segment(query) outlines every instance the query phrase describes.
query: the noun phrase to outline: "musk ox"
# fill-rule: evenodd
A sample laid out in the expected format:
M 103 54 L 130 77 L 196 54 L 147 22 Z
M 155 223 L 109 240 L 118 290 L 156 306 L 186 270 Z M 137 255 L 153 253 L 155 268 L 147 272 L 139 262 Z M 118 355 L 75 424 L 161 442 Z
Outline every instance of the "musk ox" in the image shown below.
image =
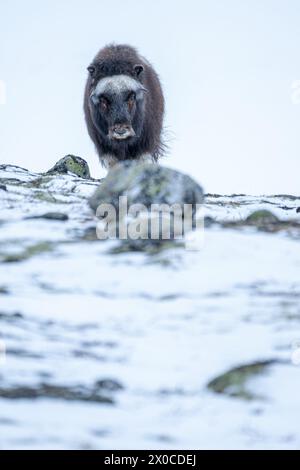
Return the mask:
M 139 55 L 135 49 L 127 45 L 109 45 L 100 50 L 91 64 L 88 68 L 89 75 L 85 90 L 84 107 L 85 117 L 89 134 L 96 147 L 100 160 L 104 166 L 109 167 L 120 161 L 144 159 L 150 156 L 154 162 L 163 154 L 164 146 L 162 139 L 162 129 L 164 110 L 164 99 L 160 82 L 157 74 L 147 60 Z

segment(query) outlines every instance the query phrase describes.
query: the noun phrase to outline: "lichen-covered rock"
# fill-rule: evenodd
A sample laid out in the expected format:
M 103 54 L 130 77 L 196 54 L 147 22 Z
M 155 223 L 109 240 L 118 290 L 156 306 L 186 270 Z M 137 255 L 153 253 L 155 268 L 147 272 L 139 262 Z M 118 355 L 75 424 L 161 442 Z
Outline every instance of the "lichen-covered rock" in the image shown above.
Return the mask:
M 279 222 L 279 219 L 271 212 L 267 210 L 257 210 L 248 216 L 246 220 L 246 223 L 250 225 L 260 226 L 264 226 L 268 224 L 275 224 Z
M 174 170 L 149 163 L 126 162 L 117 165 L 111 169 L 103 183 L 99 186 L 94 194 L 90 199 L 90 205 L 101 221 L 106 217 L 106 222 L 101 229 L 100 239 L 110 233 L 109 238 L 122 238 L 124 246 L 129 243 L 128 249 L 139 250 L 153 244 L 158 244 L 162 241 L 181 239 L 188 232 L 196 227 L 196 215 L 203 201 L 203 190 L 191 177 Z M 108 204 L 112 208 L 111 215 L 105 211 Z
M 273 359 L 263 361 L 259 361 L 233 368 L 221 375 L 210 381 L 207 386 L 209 389 L 219 394 L 224 394 L 233 397 L 248 400 L 257 399 L 260 397 L 246 388 L 249 380 L 255 376 L 262 374 L 271 366 L 279 362 Z
M 71 173 L 85 179 L 90 179 L 90 173 L 89 168 L 87 162 L 83 159 L 79 157 L 72 155 L 67 155 L 58 161 L 54 166 L 54 167 L 47 171 L 47 174 L 62 174 Z
M 99 204 L 108 203 L 114 205 L 117 209 L 120 196 L 127 196 L 128 205 L 137 204 L 143 204 L 148 208 L 153 204 L 201 204 L 203 201 L 203 193 L 202 189 L 197 182 L 187 175 L 171 169 L 154 164 L 148 163 L 138 163 L 126 162 L 115 166 L 111 169 L 103 183 L 99 186 L 94 194 L 90 199 L 90 205 L 95 212 Z

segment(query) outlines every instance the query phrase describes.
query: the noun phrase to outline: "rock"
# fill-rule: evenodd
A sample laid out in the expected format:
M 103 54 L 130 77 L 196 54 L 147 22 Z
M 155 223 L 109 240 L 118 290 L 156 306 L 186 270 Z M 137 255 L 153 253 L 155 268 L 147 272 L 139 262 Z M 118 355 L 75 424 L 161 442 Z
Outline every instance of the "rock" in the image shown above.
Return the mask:
M 119 198 L 126 196 L 127 209 L 136 205 L 142 205 L 140 212 L 137 208 L 136 216 L 131 214 L 126 220 L 128 227 L 132 227 L 140 219 L 143 225 L 142 217 L 151 219 L 150 211 L 152 204 L 160 205 L 164 204 L 168 206 L 164 208 L 156 208 L 155 215 L 159 221 L 160 226 L 158 240 L 167 239 L 163 235 L 161 226 L 164 219 L 170 212 L 168 208 L 176 204 L 183 212 L 184 206 L 189 204 L 191 210 L 190 215 L 193 220 L 194 226 L 196 211 L 199 207 L 195 206 L 202 204 L 204 198 L 202 188 L 190 177 L 177 171 L 151 163 L 125 162 L 113 167 L 109 172 L 105 180 L 97 189 L 89 201 L 91 208 L 96 212 L 100 205 L 108 204 L 114 207 L 116 211 L 117 217 L 122 216 L 119 206 Z M 141 231 L 141 235 L 150 240 L 149 233 L 150 229 L 147 221 L 144 225 L 144 232 Z M 169 239 L 173 238 L 175 229 L 172 229 Z M 173 213 L 171 212 L 171 221 L 174 221 Z M 122 220 L 123 222 L 126 217 L 126 213 Z
M 109 391 L 113 392 L 117 391 L 125 389 L 124 388 L 122 384 L 121 384 L 117 381 L 109 379 L 101 379 L 103 380 L 98 380 L 95 384 L 95 388 Z
M 58 221 L 65 221 L 69 219 L 69 217 L 67 214 L 56 212 L 49 212 L 41 215 L 33 216 L 26 217 L 27 220 L 42 219 Z
M 1 311 L 0 312 L 0 320 L 3 321 L 9 322 L 9 323 L 17 321 L 23 319 L 23 315 L 19 312 L 9 313 L 5 313 Z M 0 350 L 1 352 L 1 348 L 0 346 Z M 1 347 L 1 343 L 0 345 Z
M 175 170 L 149 163 L 140 163 L 126 162 L 114 166 L 109 172 L 103 183 L 99 186 L 94 194 L 90 199 L 90 205 L 95 212 L 100 203 L 110 203 L 118 207 L 119 197 L 123 195 L 128 197 L 128 205 L 140 203 L 148 207 L 152 204 L 156 203 L 160 204 L 164 203 L 170 205 L 175 203 L 184 204 L 201 204 L 203 201 L 203 192 L 201 187 L 190 177 Z
M 279 222 L 279 219 L 271 212 L 267 210 L 257 210 L 248 216 L 246 220 L 246 223 L 250 225 L 261 226 L 263 226 L 271 224 L 275 224 Z
M 9 291 L 6 286 L 1 286 L 0 284 L 0 295 L 8 295 L 9 293 Z
M 260 361 L 236 367 L 231 369 L 217 377 L 208 383 L 207 387 L 216 393 L 220 394 L 224 394 L 229 396 L 246 400 L 250 400 L 260 398 L 249 390 L 247 388 L 247 382 L 253 377 L 264 373 L 268 367 L 277 363 L 280 361 L 273 359 L 262 361 Z
M 79 157 L 71 155 L 67 155 L 58 161 L 54 166 L 54 167 L 47 171 L 46 174 L 62 174 L 71 173 L 76 175 L 79 177 L 86 179 L 90 179 L 90 173 L 89 168 L 87 162 L 83 159 Z
M 299 206 L 296 210 L 297 213 L 300 213 L 300 208 Z
M 0 184 L 0 190 L 7 191 L 7 189 L 6 185 L 2 184 Z
M 29 259 L 34 256 L 40 255 L 44 253 L 50 253 L 53 249 L 51 242 L 39 242 L 32 245 L 25 247 L 20 251 L 17 246 L 16 252 L 8 253 L 0 253 L 0 262 L 11 263 L 20 262 Z
M 109 404 L 114 404 L 114 399 L 111 393 L 116 391 L 108 388 L 96 386 L 89 388 L 83 385 L 65 386 L 67 385 L 54 385 L 46 383 L 42 383 L 35 386 L 20 385 L 4 387 L 0 387 L 0 397 L 3 398 L 12 400 L 37 399 L 43 398 L 48 399 L 71 401 L 91 402 Z

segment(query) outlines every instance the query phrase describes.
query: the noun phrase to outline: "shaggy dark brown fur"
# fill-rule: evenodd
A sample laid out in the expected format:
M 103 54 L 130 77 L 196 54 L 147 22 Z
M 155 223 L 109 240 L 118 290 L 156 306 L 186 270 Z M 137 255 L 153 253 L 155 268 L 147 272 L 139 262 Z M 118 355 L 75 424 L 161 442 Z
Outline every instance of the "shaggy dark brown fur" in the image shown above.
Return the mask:
M 100 50 L 91 64 L 88 68 L 89 74 L 85 90 L 84 107 L 85 117 L 89 134 L 96 147 L 100 160 L 104 165 L 109 166 L 119 161 L 139 159 L 149 154 L 155 162 L 163 154 L 164 148 L 162 141 L 162 130 L 164 110 L 164 99 L 160 82 L 157 74 L 147 60 L 140 56 L 134 48 L 127 45 L 109 45 Z M 97 86 L 102 79 L 117 75 L 128 76 L 140 84 L 141 90 L 138 95 L 129 89 L 127 95 L 116 92 L 103 96 L 95 92 Z M 131 131 L 128 138 L 121 138 L 126 129 Z M 115 132 L 120 132 L 121 137 L 112 138 Z M 116 128 L 121 126 L 121 130 Z

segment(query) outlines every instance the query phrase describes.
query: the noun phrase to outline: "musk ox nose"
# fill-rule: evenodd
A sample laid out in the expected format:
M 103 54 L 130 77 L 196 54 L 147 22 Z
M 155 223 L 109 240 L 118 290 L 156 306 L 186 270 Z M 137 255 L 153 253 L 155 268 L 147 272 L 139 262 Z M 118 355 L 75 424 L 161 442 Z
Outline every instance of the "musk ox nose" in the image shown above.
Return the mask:
M 121 136 L 125 134 L 129 130 L 129 126 L 125 126 L 125 125 L 123 126 L 114 126 L 113 128 L 113 132 Z
M 117 124 L 112 126 L 109 133 L 109 137 L 112 139 L 118 140 L 122 140 L 126 139 L 135 135 L 135 133 L 131 125 L 125 124 Z

